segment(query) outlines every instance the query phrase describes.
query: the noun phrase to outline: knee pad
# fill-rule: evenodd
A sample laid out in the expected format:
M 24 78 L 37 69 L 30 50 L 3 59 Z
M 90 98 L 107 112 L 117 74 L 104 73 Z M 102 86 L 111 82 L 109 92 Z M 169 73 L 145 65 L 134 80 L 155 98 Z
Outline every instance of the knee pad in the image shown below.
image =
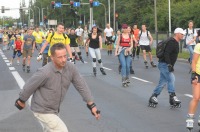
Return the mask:
M 75 52 L 72 52 L 72 56 L 75 56 Z
M 102 62 L 100 58 L 98 61 L 98 63 L 101 63 Z
M 96 58 L 93 58 L 93 62 L 96 62 Z
M 76 53 L 80 56 L 81 54 L 81 52 Z

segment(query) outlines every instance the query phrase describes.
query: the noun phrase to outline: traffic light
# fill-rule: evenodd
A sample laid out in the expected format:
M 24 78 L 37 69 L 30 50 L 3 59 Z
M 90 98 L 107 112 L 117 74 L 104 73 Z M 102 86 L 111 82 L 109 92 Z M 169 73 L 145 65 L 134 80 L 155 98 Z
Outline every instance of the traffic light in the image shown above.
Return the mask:
M 51 8 L 54 9 L 55 9 L 55 1 L 51 1 Z
M 70 5 L 72 9 L 73 7 L 74 1 L 72 0 L 70 0 Z
M 93 0 L 89 0 L 90 6 L 91 7 L 93 7 Z
M 1 8 L 1 13 L 5 13 L 5 7 L 3 5 Z

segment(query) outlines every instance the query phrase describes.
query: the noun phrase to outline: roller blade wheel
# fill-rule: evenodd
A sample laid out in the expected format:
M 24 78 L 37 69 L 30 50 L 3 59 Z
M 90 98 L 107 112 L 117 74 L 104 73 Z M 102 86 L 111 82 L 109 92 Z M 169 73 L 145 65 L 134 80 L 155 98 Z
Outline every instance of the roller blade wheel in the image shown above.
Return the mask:
M 124 88 L 128 87 L 128 84 L 126 83 L 122 83 L 122 85 Z
M 169 106 L 172 108 L 170 109 L 175 108 L 181 108 L 181 103 L 180 104 L 176 104 Z
M 27 67 L 27 73 L 31 72 L 30 71 L 30 67 L 28 65 Z
M 157 67 L 157 65 L 155 65 L 152 61 L 151 64 L 152 67 Z
M 154 108 L 156 108 L 157 104 L 153 103 L 149 103 L 149 105 L 147 106 Z
M 93 67 L 93 73 L 96 78 L 97 71 L 96 73 L 96 67 Z
M 22 65 L 22 69 L 24 73 L 25 71 L 25 65 Z

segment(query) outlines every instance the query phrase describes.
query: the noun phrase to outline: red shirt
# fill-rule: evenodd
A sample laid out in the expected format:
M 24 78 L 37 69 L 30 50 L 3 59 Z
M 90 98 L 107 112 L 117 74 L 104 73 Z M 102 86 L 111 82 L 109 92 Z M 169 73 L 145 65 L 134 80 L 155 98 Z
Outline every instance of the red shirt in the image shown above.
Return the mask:
M 15 43 L 15 47 L 16 45 L 15 49 L 17 50 L 21 50 L 22 41 L 20 40 L 16 40 Z
M 138 39 L 139 41 L 139 31 L 141 30 L 137 29 L 134 29 L 134 35 L 137 41 Z
M 130 45 L 131 39 L 129 35 L 129 38 L 123 38 L 122 34 L 121 36 L 120 34 L 120 46 L 125 47 L 130 47 Z

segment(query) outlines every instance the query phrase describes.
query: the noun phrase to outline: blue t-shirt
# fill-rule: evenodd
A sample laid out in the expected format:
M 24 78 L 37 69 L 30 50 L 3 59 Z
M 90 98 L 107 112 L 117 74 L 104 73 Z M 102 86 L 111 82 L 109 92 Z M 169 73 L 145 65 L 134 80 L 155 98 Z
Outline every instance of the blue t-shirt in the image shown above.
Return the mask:
M 27 49 L 32 49 L 33 45 L 33 44 L 35 41 L 35 37 L 32 35 L 25 35 L 23 39 L 24 41 L 24 47 L 22 48 Z
M 48 44 L 43 52 L 44 53 L 48 53 L 49 47 L 51 45 Z M 42 47 L 43 46 L 46 41 L 43 41 L 42 43 Z
M 0 38 L 3 38 L 3 33 L 0 33 Z

